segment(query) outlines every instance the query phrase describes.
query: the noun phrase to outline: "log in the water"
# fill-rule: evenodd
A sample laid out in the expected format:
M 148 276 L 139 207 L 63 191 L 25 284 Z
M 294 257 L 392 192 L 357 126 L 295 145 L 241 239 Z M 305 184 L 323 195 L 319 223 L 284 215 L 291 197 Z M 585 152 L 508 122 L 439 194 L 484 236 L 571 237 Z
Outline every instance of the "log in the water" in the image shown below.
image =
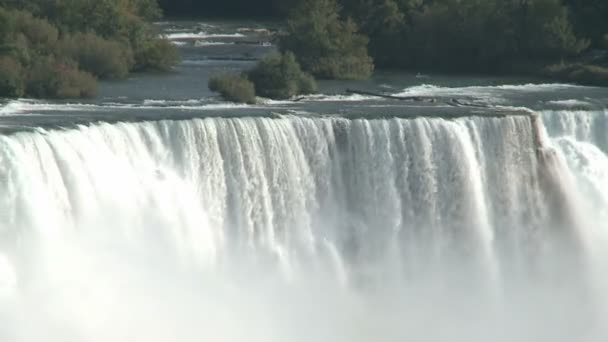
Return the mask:
M 349 89 L 345 89 L 347 94 L 352 94 L 372 96 L 404 101 L 432 102 L 436 102 L 438 98 L 429 96 L 398 96 L 372 92 Z
M 491 107 L 490 105 L 477 103 L 467 102 L 457 98 L 452 98 L 429 96 L 399 96 L 358 90 L 346 89 L 346 94 L 354 94 L 372 96 L 403 101 L 425 102 L 434 103 L 440 102 L 451 106 L 462 107 L 470 107 L 487 108 Z

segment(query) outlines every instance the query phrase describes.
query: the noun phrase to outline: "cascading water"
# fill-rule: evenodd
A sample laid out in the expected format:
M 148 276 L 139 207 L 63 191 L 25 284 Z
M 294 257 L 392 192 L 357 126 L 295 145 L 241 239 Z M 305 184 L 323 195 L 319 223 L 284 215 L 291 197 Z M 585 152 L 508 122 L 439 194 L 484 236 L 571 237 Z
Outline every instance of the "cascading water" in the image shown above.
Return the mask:
M 411 119 L 279 118 L 220 118 L 134 123 L 99 124 L 68 130 L 17 133 L 0 137 L 0 320 L 0 340 L 5 341 L 291 341 L 550 341 L 596 341 L 607 333 L 598 320 L 606 303 L 596 285 L 602 244 L 599 220 L 607 216 L 608 159 L 594 139 L 584 142 L 565 137 L 553 141 L 558 154 L 539 153 L 532 120 L 524 115 L 503 118 L 475 117 L 451 120 L 424 118 Z M 580 189 L 594 193 L 582 203 L 570 203 Z M 554 219 L 569 209 L 568 220 Z M 586 206 L 583 216 L 576 205 Z

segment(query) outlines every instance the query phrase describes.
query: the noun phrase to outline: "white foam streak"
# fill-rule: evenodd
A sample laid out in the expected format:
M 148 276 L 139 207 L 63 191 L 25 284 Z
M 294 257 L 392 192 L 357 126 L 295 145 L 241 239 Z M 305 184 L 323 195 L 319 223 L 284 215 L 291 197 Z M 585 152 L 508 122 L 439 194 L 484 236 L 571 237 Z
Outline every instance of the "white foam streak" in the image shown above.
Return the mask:
M 171 40 L 187 40 L 200 39 L 221 38 L 238 38 L 245 37 L 245 35 L 238 33 L 223 33 L 213 34 L 202 31 L 200 32 L 188 32 L 168 33 L 161 36 L 165 38 Z
M 566 84 L 532 84 L 510 85 L 482 86 L 445 87 L 428 84 L 420 85 L 409 87 L 393 95 L 398 96 L 432 96 L 455 97 L 469 97 L 482 100 L 486 103 L 499 104 L 505 104 L 509 103 L 503 97 L 509 93 L 524 93 L 543 92 L 565 90 L 585 87 Z

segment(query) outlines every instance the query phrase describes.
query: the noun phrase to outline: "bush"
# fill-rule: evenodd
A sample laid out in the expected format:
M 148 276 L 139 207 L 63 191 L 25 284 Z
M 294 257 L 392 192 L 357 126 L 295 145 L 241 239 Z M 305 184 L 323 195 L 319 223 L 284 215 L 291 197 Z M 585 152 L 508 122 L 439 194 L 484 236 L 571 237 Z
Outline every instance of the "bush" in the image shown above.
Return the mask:
M 367 51 L 368 41 L 367 37 L 357 33 L 358 29 L 355 23 L 351 20 L 341 20 L 340 15 L 340 7 L 336 0 L 311 0 L 302 2 L 293 12 L 288 22 L 287 33 L 280 41 L 280 46 L 283 51 L 293 51 L 298 57 L 303 69 L 318 77 L 328 79 L 364 79 L 370 77 L 374 69 L 373 62 Z
M 287 52 L 284 54 L 277 54 L 269 56 L 260 61 L 255 68 L 248 73 L 249 79 L 255 84 L 256 93 L 260 96 L 276 99 L 284 99 L 292 97 L 299 94 L 306 94 L 316 91 L 316 84 L 314 78 L 309 74 L 303 72 L 293 53 Z
M 590 65 L 577 63 L 575 64 L 558 64 L 547 67 L 544 71 L 545 75 L 565 82 L 569 82 L 587 85 L 602 86 L 608 86 L 608 68 L 595 65 Z
M 209 89 L 215 92 L 219 92 L 220 94 L 225 100 L 242 103 L 255 104 L 256 102 L 255 89 L 254 84 L 242 75 L 230 73 L 213 76 L 209 81 L 208 85 Z
M 21 64 L 11 57 L 0 57 L 0 97 L 20 97 L 24 95 L 24 81 L 22 75 L 22 68 Z
M 59 79 L 59 83 L 54 97 L 61 98 L 91 98 L 97 95 L 97 79 L 90 73 L 81 71 L 73 67 L 64 65 L 58 70 Z
M 72 0 L 66 1 L 20 0 L 0 1 L 0 95 L 7 96 L 55 97 L 92 97 L 97 89 L 96 78 L 125 78 L 131 70 L 169 70 L 178 60 L 177 49 L 167 40 L 159 39 L 156 30 L 146 21 L 158 18 L 161 12 L 155 0 Z
M 317 90 L 317 85 L 316 81 L 312 75 L 308 73 L 303 72 L 300 76 L 298 84 L 299 88 L 299 94 L 311 94 L 316 92 Z
M 31 49 L 38 53 L 46 51 L 50 51 L 54 49 L 57 43 L 58 37 L 58 29 L 47 21 L 46 20 L 33 17 L 29 12 L 15 11 L 11 13 L 14 16 L 15 28 L 16 33 L 22 34 L 28 41 Z
M 94 97 L 97 91 L 97 83 L 95 77 L 88 73 L 78 70 L 75 66 L 65 62 L 56 61 L 53 57 L 41 57 L 32 65 L 27 77 L 26 86 L 26 93 L 31 96 L 42 98 L 63 98 Z
M 92 33 L 77 33 L 72 36 L 66 37 L 62 42 L 61 50 L 62 54 L 76 61 L 82 70 L 89 72 L 102 79 L 116 79 L 125 78 L 134 63 L 133 54 L 129 47 L 118 42 L 104 39 Z
M 155 38 L 143 43 L 135 49 L 136 70 L 168 71 L 179 61 L 179 54 L 176 47 L 169 41 L 165 39 Z

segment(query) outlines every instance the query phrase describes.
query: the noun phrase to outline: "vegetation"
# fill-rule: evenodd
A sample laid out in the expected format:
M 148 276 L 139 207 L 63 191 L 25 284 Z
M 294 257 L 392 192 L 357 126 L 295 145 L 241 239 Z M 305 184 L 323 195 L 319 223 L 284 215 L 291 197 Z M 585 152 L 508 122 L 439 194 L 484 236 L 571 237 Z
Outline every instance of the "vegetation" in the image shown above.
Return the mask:
M 209 87 L 211 91 L 219 92 L 222 97 L 230 101 L 245 103 L 255 103 L 256 95 L 273 99 L 285 99 L 302 94 L 309 94 L 316 91 L 316 83 L 313 76 L 307 73 L 302 71 L 293 53 L 289 52 L 283 54 L 273 54 L 263 59 L 251 70 L 242 74 L 235 74 L 231 73 L 219 75 L 211 78 L 209 82 Z
M 557 60 L 576 55 L 588 46 L 587 40 L 577 38 L 569 21 L 567 8 L 558 0 L 505 1 L 501 0 L 433 0 L 429 1 L 413 0 L 387 0 L 383 1 L 345 1 L 351 3 L 346 10 L 360 23 L 363 30 L 371 39 L 370 53 L 382 67 L 410 67 L 452 70 L 497 71 L 521 61 L 532 61 Z
M 545 75 L 552 78 L 558 79 L 565 82 L 599 86 L 608 86 L 608 67 L 578 63 L 571 64 L 558 64 L 547 67 L 544 71 Z
M 148 21 L 159 17 L 161 12 L 155 0 L 0 0 L 0 96 L 14 97 L 19 96 L 67 98 L 95 96 L 98 79 L 122 79 L 131 71 L 167 70 L 178 61 L 176 49 L 167 41 L 159 37 Z
M 358 29 L 356 24 L 350 19 L 343 20 L 340 16 L 340 7 L 337 0 L 311 0 L 302 2 L 291 15 L 287 24 L 287 35 L 282 38 L 280 44 L 282 51 L 293 51 L 298 57 L 303 68 L 317 77 L 328 79 L 364 79 L 370 77 L 374 67 L 367 51 L 368 38 L 357 33 Z
M 571 20 L 578 36 L 589 38 L 592 47 L 602 47 L 608 34 L 608 1 L 604 0 L 564 0 L 564 4 L 568 6 L 571 14 Z M 603 46 L 604 48 L 608 48 L 607 46 Z
M 26 79 L 25 92 L 26 95 L 40 98 L 67 98 L 90 97 L 95 96 L 97 89 L 96 79 L 91 74 L 81 71 L 74 65 L 59 61 L 52 56 L 36 58 L 30 65 L 30 70 Z
M 269 56 L 260 61 L 255 68 L 248 72 L 248 76 L 254 84 L 257 94 L 264 97 L 275 99 L 286 99 L 301 94 L 309 94 L 316 91 L 316 83 L 313 77 L 309 74 L 302 71 L 293 53 L 289 52 L 283 54 L 278 54 Z
M 77 33 L 72 36 L 68 35 L 63 39 L 59 48 L 62 55 L 76 62 L 81 69 L 91 73 L 99 78 L 110 79 L 118 79 L 126 77 L 133 66 L 134 62 L 133 52 L 125 45 L 112 40 L 108 40 L 89 32 L 90 33 Z
M 22 73 L 23 73 L 21 64 L 12 57 L 2 56 L 4 57 L 0 57 L 0 94 L 4 94 L 11 97 L 19 97 L 23 96 L 25 89 L 25 81 L 23 78 Z
M 217 92 L 226 100 L 240 103 L 255 104 L 256 102 L 256 96 L 254 84 L 247 79 L 246 75 L 231 73 L 226 73 L 211 77 L 208 85 L 210 90 Z
M 303 69 L 321 78 L 366 78 L 372 71 L 371 57 L 377 68 L 392 68 L 425 69 L 464 72 L 529 72 L 546 74 L 545 65 L 576 64 L 595 49 L 608 49 L 608 1 L 604 0 L 261 0 L 256 2 L 244 0 L 228 0 L 220 2 L 209 0 L 160 0 L 168 10 L 179 13 L 180 9 L 190 15 L 198 9 L 203 13 L 218 13 L 234 15 L 269 14 L 288 19 L 286 34 L 280 41 L 281 50 L 294 52 Z M 587 74 L 590 68 L 585 68 L 580 73 Z

